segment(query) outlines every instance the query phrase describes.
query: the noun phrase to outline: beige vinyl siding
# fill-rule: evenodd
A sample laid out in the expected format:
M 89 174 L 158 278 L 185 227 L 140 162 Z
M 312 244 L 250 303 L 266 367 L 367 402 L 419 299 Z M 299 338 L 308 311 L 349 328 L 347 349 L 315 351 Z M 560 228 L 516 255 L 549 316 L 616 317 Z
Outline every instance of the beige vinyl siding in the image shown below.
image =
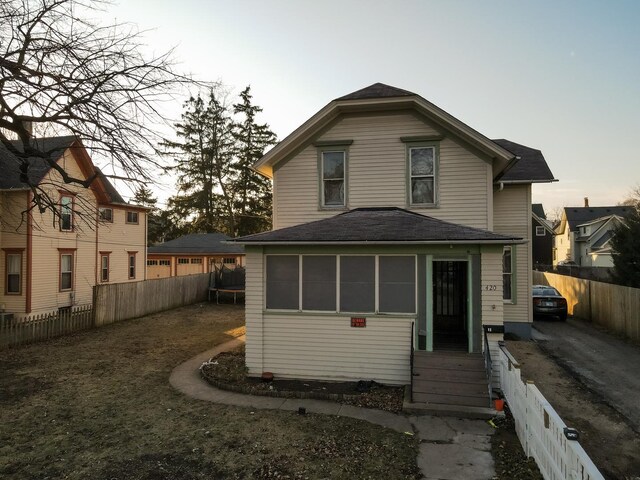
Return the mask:
M 482 302 L 482 321 L 483 325 L 503 325 L 502 272 L 502 247 L 490 246 L 486 246 L 482 248 L 481 282 Z M 503 340 L 503 334 L 488 334 L 489 348 L 492 361 L 492 381 L 493 385 L 499 385 L 500 374 L 499 373 L 499 341 Z M 496 290 L 486 290 L 484 287 L 496 284 Z
M 27 275 L 27 222 L 22 220 L 22 214 L 26 211 L 28 203 L 28 192 L 2 192 L 0 196 L 0 249 L 22 249 L 21 268 L 21 295 L 5 295 L 7 274 L 6 255 L 5 250 L 0 250 L 0 270 L 1 274 L 0 285 L 0 304 L 3 304 L 7 312 L 24 312 L 26 299 Z
M 408 209 L 407 195 L 406 144 L 401 141 L 401 137 L 439 135 L 437 131 L 413 114 L 407 113 L 364 115 L 345 115 L 317 140 L 323 141 L 342 140 L 354 140 L 348 148 L 348 190 L 347 194 L 348 208 L 384 206 L 395 206 Z M 488 179 L 489 165 L 450 139 L 446 137 L 440 144 L 440 153 L 437 179 L 439 199 L 437 208 L 416 208 L 417 212 L 452 222 L 480 228 L 489 228 L 490 224 L 487 208 L 491 185 Z M 344 209 L 319 209 L 319 181 L 317 149 L 311 144 L 294 157 L 276 168 L 274 172 L 274 228 L 280 228 L 329 217 Z
M 399 317 L 367 317 L 366 328 L 351 328 L 349 316 L 296 314 L 291 315 L 265 314 L 263 327 L 264 369 L 284 378 L 288 377 L 325 380 L 373 380 L 387 384 L 406 384 L 410 382 L 409 370 L 411 340 L 411 323 L 415 318 Z
M 515 235 L 529 241 L 528 244 L 515 245 L 515 261 L 514 266 L 516 282 L 514 290 L 515 296 L 514 303 L 504 303 L 504 320 L 508 322 L 532 322 L 531 289 L 531 225 L 531 185 L 506 185 L 502 191 L 496 191 L 494 195 L 494 231 L 498 233 Z
M 108 207 L 113 209 L 113 222 L 99 222 L 98 227 L 98 236 L 97 261 L 99 266 L 99 252 L 110 252 L 109 283 L 118 283 L 144 280 L 146 276 L 146 212 L 138 211 L 138 224 L 126 224 L 126 208 Z M 129 279 L 128 266 L 128 252 L 136 252 L 136 279 Z M 100 283 L 100 276 L 95 280 Z
M 245 286 L 246 290 L 245 307 L 246 340 L 245 353 L 245 361 L 250 375 L 259 375 L 264 371 L 263 364 L 263 306 L 264 302 L 263 297 L 264 277 L 262 249 L 258 247 L 247 247 L 245 259 L 246 265 L 246 273 Z

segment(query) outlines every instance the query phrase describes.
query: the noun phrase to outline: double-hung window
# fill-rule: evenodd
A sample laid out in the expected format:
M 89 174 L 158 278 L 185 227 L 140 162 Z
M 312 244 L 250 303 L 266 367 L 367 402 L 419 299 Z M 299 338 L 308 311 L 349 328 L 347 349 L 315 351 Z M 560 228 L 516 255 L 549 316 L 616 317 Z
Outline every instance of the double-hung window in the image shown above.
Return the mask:
M 138 252 L 128 252 L 128 278 L 131 279 L 135 279 L 136 277 L 136 253 Z
M 322 182 L 321 189 L 322 201 L 321 205 L 324 207 L 340 207 L 346 205 L 345 189 L 346 179 L 345 175 L 346 169 L 346 150 L 326 150 L 321 152 L 321 168 Z
M 139 216 L 138 212 L 134 211 L 127 211 L 126 214 L 126 223 L 129 224 L 138 224 L 139 222 Z
M 503 300 L 506 302 L 513 302 L 514 298 L 513 293 L 513 247 L 509 246 L 505 246 L 503 252 Z
M 109 282 L 110 252 L 100 252 L 100 278 L 101 282 Z
M 74 252 L 60 252 L 60 272 L 59 291 L 66 291 L 73 290 L 73 280 L 74 258 Z
M 100 221 L 105 222 L 112 223 L 113 221 L 113 208 L 101 207 L 99 209 L 99 217 Z
M 60 230 L 65 231 L 71 231 L 73 228 L 73 197 L 69 195 L 62 195 L 60 198 Z
M 14 252 L 16 253 L 6 252 L 6 293 L 10 295 L 21 295 L 21 282 L 22 260 L 22 252 Z
M 421 206 L 430 206 L 436 204 L 436 191 L 437 149 L 435 145 L 429 146 L 408 146 L 408 153 L 409 193 L 410 205 Z

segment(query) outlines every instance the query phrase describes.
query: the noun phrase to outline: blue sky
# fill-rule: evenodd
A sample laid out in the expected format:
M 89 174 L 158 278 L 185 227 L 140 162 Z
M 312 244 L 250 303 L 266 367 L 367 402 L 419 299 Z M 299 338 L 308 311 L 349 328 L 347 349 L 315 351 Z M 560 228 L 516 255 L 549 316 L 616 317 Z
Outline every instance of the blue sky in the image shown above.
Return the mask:
M 616 204 L 640 183 L 640 159 L 634 145 L 640 126 L 640 2 L 546 1 L 365 1 L 361 0 L 283 1 L 132 0 L 111 6 L 105 14 L 107 19 L 137 24 L 143 30 L 150 49 L 159 52 L 173 46 L 181 68 L 204 80 L 220 80 L 237 93 L 250 83 L 256 103 L 264 109 L 261 120 L 268 123 L 281 139 L 334 98 L 379 81 L 418 93 L 490 138 L 505 138 L 542 150 L 559 183 L 533 186 L 534 202 L 542 202 L 546 209 L 580 205 L 588 195 L 591 205 Z M 181 105 L 167 106 L 167 115 L 179 116 Z M 157 193 L 163 199 L 173 192 L 170 184 Z

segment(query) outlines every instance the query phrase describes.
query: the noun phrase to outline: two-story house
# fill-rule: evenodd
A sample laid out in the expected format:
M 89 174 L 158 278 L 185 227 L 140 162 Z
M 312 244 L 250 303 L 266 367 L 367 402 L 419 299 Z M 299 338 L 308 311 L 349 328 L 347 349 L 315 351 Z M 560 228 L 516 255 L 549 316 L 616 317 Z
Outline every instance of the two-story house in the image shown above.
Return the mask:
M 246 255 L 246 362 L 250 376 L 269 371 L 280 377 L 338 380 L 372 379 L 387 384 L 409 384 L 412 379 L 410 361 L 413 351 L 422 384 L 416 391 L 416 402 L 487 405 L 486 377 L 481 377 L 473 392 L 460 391 L 457 374 L 446 370 L 467 363 L 482 371 L 483 327 L 492 326 L 492 349 L 504 330 L 528 337 L 531 324 L 531 183 L 554 180 L 540 152 L 506 140 L 491 140 L 417 94 L 379 83 L 332 101 L 262 157 L 253 168 L 274 180 L 273 231 L 242 237 Z M 423 363 L 444 368 L 430 377 Z
M 32 185 L 37 185 L 35 192 L 54 202 L 51 208 L 42 211 L 32 207 L 34 191 L 25 183 L 18 159 L 6 149 L 0 146 L 0 246 L 0 271 L 3 275 L 4 287 L 0 293 L 0 307 L 8 313 L 13 313 L 18 317 L 30 314 L 46 313 L 63 308 L 92 303 L 92 286 L 103 283 L 130 282 L 145 279 L 146 265 L 146 218 L 148 209 L 126 203 L 108 180 L 93 164 L 81 141 L 73 136 L 32 139 L 40 150 L 49 152 L 50 158 L 72 176 L 81 179 L 88 179 L 97 174 L 89 189 L 73 183 L 64 183 L 59 172 L 42 158 L 31 158 L 27 174 Z
M 610 241 L 616 228 L 623 224 L 627 215 L 634 209 L 628 206 L 612 206 L 590 207 L 586 197 L 584 207 L 564 207 L 561 220 L 555 230 L 554 265 L 572 262 L 577 266 L 588 267 L 613 267 L 613 253 L 611 248 Z

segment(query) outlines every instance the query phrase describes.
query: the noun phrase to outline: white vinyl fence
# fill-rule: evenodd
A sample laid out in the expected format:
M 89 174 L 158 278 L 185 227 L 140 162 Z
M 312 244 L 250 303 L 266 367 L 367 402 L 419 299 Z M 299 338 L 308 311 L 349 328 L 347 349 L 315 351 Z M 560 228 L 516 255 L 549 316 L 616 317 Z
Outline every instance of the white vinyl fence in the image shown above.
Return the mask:
M 605 480 L 577 440 L 567 440 L 564 430 L 567 426 L 541 393 L 531 381 L 524 383 L 521 378 L 519 365 L 506 348 L 501 347 L 499 356 L 501 383 L 503 393 L 515 420 L 516 431 L 526 455 L 534 458 L 545 480 Z

